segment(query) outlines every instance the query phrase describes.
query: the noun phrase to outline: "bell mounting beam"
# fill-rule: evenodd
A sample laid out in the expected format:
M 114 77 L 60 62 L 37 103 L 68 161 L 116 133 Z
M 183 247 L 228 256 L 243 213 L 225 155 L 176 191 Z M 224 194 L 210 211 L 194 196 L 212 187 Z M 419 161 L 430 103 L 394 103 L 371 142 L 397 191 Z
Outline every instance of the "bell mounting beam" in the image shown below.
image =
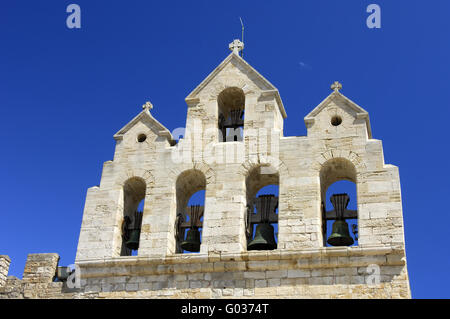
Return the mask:
M 244 126 L 244 119 L 243 121 L 244 110 L 242 109 L 235 109 L 230 111 L 230 115 L 226 119 L 223 114 L 219 114 L 219 129 L 221 130 L 222 134 L 223 141 L 226 142 L 226 130 L 229 129 L 236 129 Z
M 357 210 L 345 210 L 343 214 L 343 219 L 357 219 Z M 326 212 L 326 216 L 325 219 L 328 220 L 336 220 L 338 219 L 337 215 L 338 216 L 335 210 L 331 210 Z
M 184 230 L 190 228 L 201 228 L 204 223 L 200 220 L 204 213 L 204 206 L 196 205 L 191 206 L 187 207 L 185 213 L 177 215 L 175 224 L 176 226 L 176 236 L 179 240 L 183 240 Z M 187 220 L 186 216 L 189 216 L 189 220 Z
M 204 211 L 204 206 L 197 205 L 193 205 L 191 206 L 186 208 L 186 210 L 185 214 L 190 217 L 188 221 L 182 221 L 180 224 L 181 229 L 183 229 L 195 227 L 199 228 L 202 227 L 203 222 L 200 220 L 203 215 Z
M 324 218 L 326 220 L 337 220 L 358 219 L 357 210 L 347 210 L 346 208 L 350 199 L 348 194 L 333 194 L 330 199 L 335 209 L 334 210 L 326 211 Z
M 276 210 L 278 207 L 278 198 L 274 195 L 261 195 L 253 200 L 253 204 L 248 206 L 248 221 L 249 225 L 257 224 L 262 223 L 278 223 L 278 214 L 276 214 Z M 258 213 L 253 213 L 253 205 L 255 206 Z

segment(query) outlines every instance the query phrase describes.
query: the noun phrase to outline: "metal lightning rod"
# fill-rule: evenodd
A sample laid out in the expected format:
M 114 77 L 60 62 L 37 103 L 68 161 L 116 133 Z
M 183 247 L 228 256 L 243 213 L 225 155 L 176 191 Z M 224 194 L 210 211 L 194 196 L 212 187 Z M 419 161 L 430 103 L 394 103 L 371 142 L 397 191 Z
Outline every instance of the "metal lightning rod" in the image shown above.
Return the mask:
M 244 27 L 241 17 L 239 17 L 241 23 L 242 29 L 242 41 L 244 44 Z M 241 56 L 243 59 L 243 48 L 241 52 Z

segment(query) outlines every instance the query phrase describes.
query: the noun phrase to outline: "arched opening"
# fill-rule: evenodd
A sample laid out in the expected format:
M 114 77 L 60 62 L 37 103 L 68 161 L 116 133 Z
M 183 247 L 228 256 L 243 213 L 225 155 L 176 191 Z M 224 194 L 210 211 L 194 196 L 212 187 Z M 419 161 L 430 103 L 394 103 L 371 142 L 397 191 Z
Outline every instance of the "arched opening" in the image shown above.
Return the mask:
M 243 139 L 244 120 L 245 102 L 245 95 L 242 89 L 236 87 L 232 87 L 224 90 L 219 94 L 217 102 L 218 102 L 218 118 L 219 138 L 219 142 L 238 141 L 242 141 Z
M 347 194 L 349 198 L 348 206 L 345 208 L 349 211 L 357 211 L 356 198 L 357 200 L 356 184 L 350 181 L 345 180 L 341 180 L 334 183 L 327 189 L 326 193 L 325 210 L 328 211 L 335 210 L 332 204 L 331 197 L 335 194 Z M 354 241 L 353 245 L 357 245 L 357 231 L 358 219 L 351 218 L 346 220 L 350 234 Z M 332 234 L 334 220 L 327 220 L 326 231 L 326 238 L 328 239 Z M 328 242 L 326 245 L 331 246 Z
M 320 172 L 321 194 L 322 226 L 322 233 L 324 246 L 348 246 L 357 245 L 358 237 L 357 186 L 356 170 L 354 165 L 349 160 L 342 158 L 335 158 L 326 162 L 322 167 Z
M 279 173 L 267 167 L 260 166 L 253 169 L 247 177 L 246 182 L 247 207 L 246 226 L 247 250 L 272 250 L 277 248 L 278 220 Z
M 177 210 L 177 215 L 175 225 L 176 253 L 200 252 L 200 249 L 202 236 L 201 235 L 202 231 L 205 202 L 206 178 L 202 172 L 194 169 L 183 172 L 177 179 L 176 186 Z
M 124 201 L 124 209 L 122 225 L 121 229 L 122 233 L 122 237 L 121 256 L 126 256 L 137 255 L 139 244 L 143 213 L 146 189 L 146 185 L 144 180 L 140 178 L 134 177 L 127 180 L 123 187 Z

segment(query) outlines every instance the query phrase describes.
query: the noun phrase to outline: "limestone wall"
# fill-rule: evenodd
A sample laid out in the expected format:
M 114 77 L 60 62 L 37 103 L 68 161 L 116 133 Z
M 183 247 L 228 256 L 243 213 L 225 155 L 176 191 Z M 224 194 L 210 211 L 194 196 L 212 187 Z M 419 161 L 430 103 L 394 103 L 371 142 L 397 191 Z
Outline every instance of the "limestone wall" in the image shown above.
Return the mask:
M 217 75 L 212 84 L 204 88 L 196 103 L 189 105 L 185 136 L 178 144 L 173 146 L 165 140 L 158 139 L 150 127 L 139 122 L 127 131 L 117 145 L 114 161 L 105 162 L 100 187 L 93 187 L 88 191 L 77 253 L 77 261 L 94 258 L 110 258 L 120 256 L 121 238 L 120 226 L 124 216 L 124 184 L 132 178 L 139 178 L 146 186 L 144 213 L 139 256 L 168 256 L 175 252 L 174 227 L 177 210 L 177 182 L 179 177 L 189 171 L 196 171 L 206 179 L 206 193 L 202 249 L 203 254 L 212 251 L 240 253 L 246 251 L 245 224 L 246 206 L 248 202 L 248 177 L 256 170 L 269 167 L 277 174 L 279 186 L 279 249 L 297 249 L 323 247 L 321 204 L 324 200 L 326 190 L 333 182 L 343 179 L 355 182 L 357 189 L 357 198 L 350 199 L 358 202 L 359 246 L 378 244 L 404 244 L 403 222 L 400 185 L 398 168 L 384 163 L 381 141 L 372 139 L 368 117 L 361 118 L 361 114 L 352 103 L 338 92 L 334 92 L 312 117 L 307 119 L 308 135 L 304 137 L 284 137 L 271 119 L 282 119 L 276 99 L 266 97 L 258 87 L 245 84 L 249 91 L 246 97 L 246 113 L 243 142 L 218 142 L 215 135 L 208 135 L 208 130 L 217 134 L 217 114 L 212 111 L 217 104 L 215 99 L 225 85 L 212 85 L 217 81 L 231 86 L 246 83 L 248 77 L 242 74 L 240 68 L 230 66 L 225 73 Z M 337 126 L 331 125 L 331 120 L 337 113 L 343 122 Z M 144 143 L 139 143 L 136 138 L 141 133 L 149 135 Z M 190 185 L 185 183 L 183 193 L 191 193 Z M 263 108 L 257 96 L 264 96 Z M 261 183 L 256 188 L 266 186 Z
M 11 260 L 10 260 L 9 256 L 4 255 L 0 255 L 0 287 L 4 286 L 6 282 L 10 264 Z
M 66 283 L 52 281 L 49 276 L 56 271 L 57 254 L 29 254 L 23 280 L 8 276 L 6 285 L 0 288 L 0 298 L 411 298 L 410 294 L 404 252 L 400 247 L 388 249 L 384 247 L 361 248 L 333 247 L 317 249 L 305 249 L 301 251 L 261 251 L 237 254 L 192 254 L 161 259 L 157 258 L 128 256 L 107 260 L 95 260 L 79 263 L 80 287 L 69 289 Z
M 237 55 L 231 53 L 187 98 L 187 120 L 183 138 L 176 144 L 166 128 L 152 116 L 149 105 L 114 136 L 117 142 L 113 160 L 104 163 L 100 185 L 88 189 L 76 257 L 83 285 L 77 293 L 62 292 L 61 283 L 52 283 L 50 277 L 58 259 L 54 254 L 30 257 L 22 281 L 7 279 L 6 287 L 20 287 L 22 297 L 48 296 L 57 297 L 177 297 L 181 298 L 250 297 L 406 298 L 410 297 L 406 261 L 400 181 L 398 168 L 384 163 L 382 143 L 372 137 L 368 113 L 336 90 L 305 117 L 307 136 L 283 136 L 283 121 L 286 115 L 278 90 Z M 348 180 L 356 183 L 358 220 L 359 238 L 357 247 L 325 247 L 321 206 L 325 203 L 326 189 L 338 180 Z M 278 243 L 275 251 L 248 252 L 246 233 L 247 206 L 260 188 L 270 184 L 278 184 Z M 177 254 L 175 222 L 178 214 L 184 211 L 189 196 L 201 188 L 206 189 L 200 254 Z M 242 141 L 221 142 L 218 129 L 219 111 L 225 107 L 221 93 L 230 88 L 245 102 L 244 132 Z M 121 226 L 126 214 L 141 198 L 145 199 L 138 257 L 124 256 Z M 380 282 L 374 286 L 369 284 L 368 266 L 380 268 Z M 43 290 L 35 292 L 36 282 L 44 282 Z

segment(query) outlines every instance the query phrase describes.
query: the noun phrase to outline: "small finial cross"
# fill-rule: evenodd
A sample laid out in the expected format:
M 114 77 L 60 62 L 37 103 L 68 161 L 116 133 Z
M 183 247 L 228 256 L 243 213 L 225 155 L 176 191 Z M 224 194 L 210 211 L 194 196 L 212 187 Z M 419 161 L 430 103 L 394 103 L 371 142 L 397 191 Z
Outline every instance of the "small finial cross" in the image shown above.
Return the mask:
M 235 39 L 234 41 L 229 44 L 229 49 L 234 53 L 238 55 L 239 55 L 239 53 L 244 47 L 244 43 L 239 40 L 240 39 Z
M 153 107 L 153 106 L 148 100 L 143 106 L 142 104 L 142 108 L 145 110 L 146 110 L 150 111 Z
M 331 85 L 331 89 L 335 91 L 336 92 L 338 92 L 341 88 L 342 90 L 342 84 L 337 81 L 336 81 Z

